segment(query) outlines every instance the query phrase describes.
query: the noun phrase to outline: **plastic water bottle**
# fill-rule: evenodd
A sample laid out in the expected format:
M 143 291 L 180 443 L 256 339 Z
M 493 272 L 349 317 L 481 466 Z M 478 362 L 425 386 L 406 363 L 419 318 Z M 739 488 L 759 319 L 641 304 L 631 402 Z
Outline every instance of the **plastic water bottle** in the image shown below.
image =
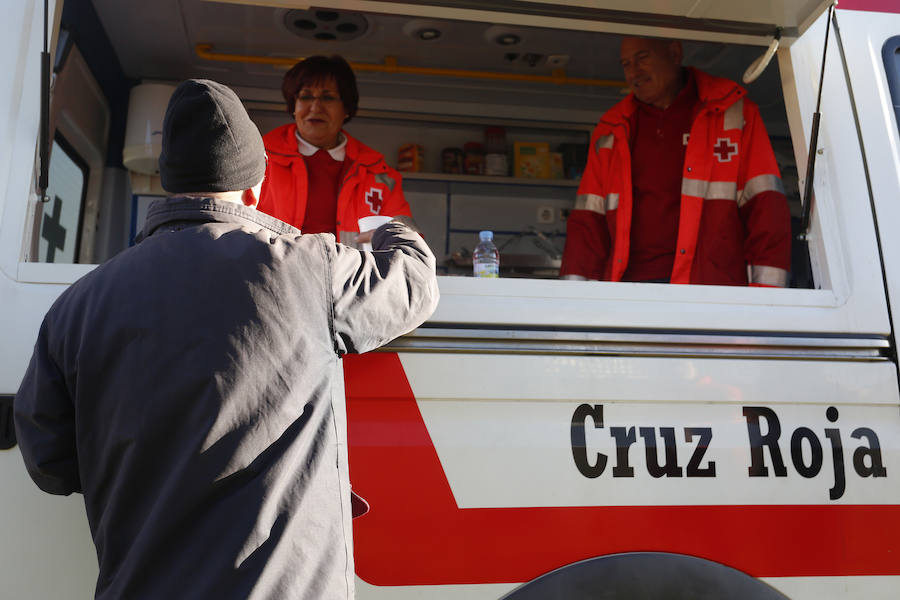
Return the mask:
M 474 277 L 499 278 L 499 252 L 493 241 L 493 232 L 486 230 L 480 232 L 479 236 L 480 240 L 473 253 Z

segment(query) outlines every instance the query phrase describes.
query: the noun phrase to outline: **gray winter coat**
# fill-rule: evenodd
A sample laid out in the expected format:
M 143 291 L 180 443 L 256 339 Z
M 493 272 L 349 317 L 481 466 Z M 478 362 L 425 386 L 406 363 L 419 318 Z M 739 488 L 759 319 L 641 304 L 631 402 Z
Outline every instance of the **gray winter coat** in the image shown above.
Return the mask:
M 28 369 L 14 402 L 18 442 L 31 477 L 45 491 L 56 494 L 82 493 L 99 561 L 98 598 L 200 598 L 345 599 L 353 597 L 354 578 L 346 438 L 346 419 L 341 354 L 369 351 L 420 325 L 433 311 L 438 300 L 434 257 L 420 236 L 397 222 L 380 227 L 373 238 L 374 253 L 364 253 L 336 243 L 330 234 L 302 235 L 295 228 L 241 205 L 209 199 L 173 198 L 151 206 L 143 241 L 92 271 L 64 292 L 45 317 Z

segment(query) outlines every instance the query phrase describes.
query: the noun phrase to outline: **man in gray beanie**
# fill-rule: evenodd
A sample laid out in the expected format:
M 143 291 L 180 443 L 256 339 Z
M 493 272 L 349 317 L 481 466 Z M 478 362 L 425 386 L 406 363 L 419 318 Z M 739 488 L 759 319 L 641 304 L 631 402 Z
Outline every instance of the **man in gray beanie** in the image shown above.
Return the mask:
M 352 599 L 354 588 L 342 354 L 369 351 L 417 327 L 432 314 L 438 299 L 434 257 L 420 236 L 401 223 L 387 223 L 372 234 L 374 252 L 366 253 L 337 244 L 331 234 L 308 235 L 255 210 L 266 162 L 259 132 L 232 90 L 213 81 L 189 80 L 173 93 L 164 122 L 160 171 L 163 187 L 175 196 L 152 205 L 139 243 L 94 270 L 65 291 L 45 316 L 29 367 L 14 402 L 18 440 L 30 475 L 42 490 L 55 494 L 82 493 L 99 561 L 96 598 L 199 598 Z

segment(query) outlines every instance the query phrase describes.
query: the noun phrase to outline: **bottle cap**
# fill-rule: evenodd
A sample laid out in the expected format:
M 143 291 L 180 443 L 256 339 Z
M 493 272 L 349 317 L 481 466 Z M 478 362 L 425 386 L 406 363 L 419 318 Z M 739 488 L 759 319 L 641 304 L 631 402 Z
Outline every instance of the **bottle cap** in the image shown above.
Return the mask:
M 493 238 L 493 232 L 489 230 L 484 230 L 479 232 L 480 241 L 491 241 Z

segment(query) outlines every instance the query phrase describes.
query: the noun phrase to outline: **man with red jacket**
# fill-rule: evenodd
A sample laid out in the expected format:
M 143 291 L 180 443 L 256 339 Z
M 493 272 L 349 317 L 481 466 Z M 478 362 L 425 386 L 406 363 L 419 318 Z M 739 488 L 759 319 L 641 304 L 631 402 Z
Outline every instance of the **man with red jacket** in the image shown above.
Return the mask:
M 592 136 L 588 161 L 568 223 L 566 246 L 560 273 L 563 278 L 604 280 L 785 287 L 790 266 L 790 215 L 772 148 L 756 105 L 746 97 L 746 90 L 733 82 L 681 66 L 682 50 L 680 42 L 626 37 L 621 44 L 621 64 L 632 93 L 603 115 Z

